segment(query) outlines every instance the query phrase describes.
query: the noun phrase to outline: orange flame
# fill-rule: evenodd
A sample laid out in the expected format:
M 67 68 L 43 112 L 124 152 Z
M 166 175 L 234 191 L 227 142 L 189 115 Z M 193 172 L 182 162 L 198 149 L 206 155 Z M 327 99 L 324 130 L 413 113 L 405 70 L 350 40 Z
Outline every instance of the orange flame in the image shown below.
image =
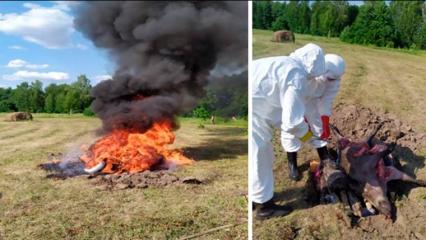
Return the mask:
M 123 129 L 115 130 L 97 141 L 92 145 L 80 159 L 84 162 L 87 168 L 91 168 L 104 161 L 106 164 L 102 171 L 105 173 L 118 173 L 125 172 L 134 173 L 152 169 L 160 166 L 168 168 L 178 165 L 190 164 L 194 161 L 183 155 L 181 151 L 167 149 L 166 146 L 173 143 L 175 138 L 171 121 L 162 121 L 154 123 L 152 127 L 143 133 Z

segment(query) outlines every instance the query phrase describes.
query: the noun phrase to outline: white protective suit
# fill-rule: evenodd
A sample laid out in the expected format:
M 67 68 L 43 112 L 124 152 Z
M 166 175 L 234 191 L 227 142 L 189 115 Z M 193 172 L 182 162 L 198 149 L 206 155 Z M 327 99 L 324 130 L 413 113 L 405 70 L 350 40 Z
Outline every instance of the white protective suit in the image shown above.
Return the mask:
M 285 56 L 281 57 L 273 57 L 265 58 L 253 61 L 251 68 L 252 80 L 252 141 L 251 154 L 252 173 L 251 182 L 251 193 L 252 201 L 258 203 L 263 203 L 269 200 L 273 197 L 273 189 L 274 185 L 273 172 L 273 163 L 275 159 L 272 144 L 272 131 L 273 127 L 280 127 L 282 135 L 287 139 L 292 138 L 297 145 L 301 145 L 299 138 L 301 138 L 307 133 L 309 128 L 304 118 L 305 114 L 305 103 L 307 82 L 325 73 L 325 64 L 323 51 L 319 46 L 310 43 L 292 53 L 289 57 Z M 296 151 L 301 146 L 295 146 L 291 149 L 284 149 L 287 151 Z
M 344 74 L 345 68 L 344 61 L 340 56 L 333 54 L 326 54 L 325 59 L 326 73 L 320 76 L 315 78 L 315 81 L 307 81 L 305 92 L 305 116 L 311 130 L 315 136 L 320 136 L 323 131 L 323 124 L 321 120 L 321 116 L 330 116 L 332 112 L 333 99 L 335 98 L 340 87 L 340 77 Z M 301 146 L 301 141 L 292 135 L 286 132 L 283 132 L 281 137 L 283 148 L 289 152 L 294 152 L 299 150 Z M 315 148 L 319 148 L 327 145 L 327 141 L 319 140 L 308 141 Z M 333 79 L 331 81 L 327 79 Z

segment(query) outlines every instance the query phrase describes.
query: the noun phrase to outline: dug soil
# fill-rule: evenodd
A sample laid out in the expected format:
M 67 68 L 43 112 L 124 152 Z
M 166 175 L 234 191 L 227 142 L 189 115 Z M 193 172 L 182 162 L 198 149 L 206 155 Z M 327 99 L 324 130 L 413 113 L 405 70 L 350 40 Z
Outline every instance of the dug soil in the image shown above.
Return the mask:
M 296 210 L 289 216 L 262 221 L 254 220 L 254 239 L 261 239 L 408 239 L 426 239 L 426 188 L 417 187 L 411 184 L 398 181 L 391 182 L 389 189 L 397 193 L 392 198 L 396 208 L 396 218 L 394 222 L 381 215 L 377 215 L 364 218 L 354 218 L 347 212 L 341 203 L 324 205 L 311 205 L 306 200 L 306 187 L 308 179 L 308 164 L 310 160 L 319 159 L 316 151 L 307 146 L 300 151 L 298 157 L 299 168 L 303 171 L 303 178 L 297 182 L 289 181 L 286 155 L 280 144 L 280 134 L 277 129 L 273 140 L 276 159 L 274 166 L 275 186 L 275 200 L 280 204 L 289 204 Z M 389 143 L 397 143 L 394 154 L 399 161 L 404 172 L 419 179 L 426 179 L 425 157 L 426 147 L 426 134 L 418 132 L 401 119 L 397 119 L 393 114 L 374 109 L 370 109 L 357 105 L 348 105 L 340 104 L 334 107 L 331 123 L 335 125 L 345 137 L 355 140 L 364 140 L 378 124 L 383 123 L 374 140 Z M 328 147 L 334 148 L 335 139 L 332 135 Z
M 46 178 L 61 180 L 77 177 L 86 177 L 91 184 L 105 190 L 120 190 L 132 188 L 137 188 L 141 189 L 149 187 L 164 187 L 170 185 L 176 185 L 187 184 L 196 185 L 208 182 L 208 179 L 199 179 L 191 176 L 183 177 L 179 177 L 173 173 L 173 170 L 163 170 L 147 171 L 136 173 L 127 173 L 105 174 L 101 172 L 93 174 L 87 174 L 84 170 L 84 164 L 76 158 L 72 160 L 68 159 L 64 162 L 63 157 L 65 156 L 61 153 L 49 153 L 48 158 L 49 162 L 41 164 L 37 167 L 39 167 L 47 172 Z

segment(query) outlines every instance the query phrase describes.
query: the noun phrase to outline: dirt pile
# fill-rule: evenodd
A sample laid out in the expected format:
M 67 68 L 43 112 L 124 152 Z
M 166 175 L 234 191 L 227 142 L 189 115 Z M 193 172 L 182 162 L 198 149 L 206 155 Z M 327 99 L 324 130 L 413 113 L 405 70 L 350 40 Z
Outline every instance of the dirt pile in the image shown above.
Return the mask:
M 392 114 L 378 110 L 374 110 L 358 105 L 351 105 L 339 104 L 334 108 L 332 117 L 331 118 L 331 123 L 337 127 L 345 137 L 348 137 L 354 140 L 358 140 L 365 139 L 370 133 L 379 123 L 383 123 L 383 125 L 375 137 L 382 142 L 389 143 L 396 142 L 399 147 L 408 148 L 412 151 L 415 152 L 426 147 L 426 134 L 415 132 L 413 128 Z M 329 147 L 334 147 L 335 140 L 332 135 L 332 140 Z
M 126 174 L 128 173 L 120 174 L 102 175 L 94 177 L 96 178 L 94 182 L 95 185 L 99 185 L 103 188 L 108 190 L 117 189 L 137 188 L 158 187 L 163 187 L 168 185 L 191 184 L 200 184 L 204 182 L 194 177 L 190 177 L 180 178 L 169 171 L 165 170 L 151 171 L 148 170 L 143 172 L 134 174 Z
M 129 174 L 130 173 L 113 174 L 97 173 L 93 174 L 89 174 L 84 171 L 84 164 L 77 158 L 64 160 L 65 156 L 61 153 L 49 153 L 48 158 L 49 162 L 38 165 L 38 167 L 49 173 L 45 176 L 48 178 L 60 180 L 81 176 L 92 180 L 93 184 L 107 190 L 122 189 L 135 188 L 162 187 L 170 185 L 191 184 L 197 185 L 206 183 L 207 180 L 203 179 L 199 179 L 191 176 L 183 177 L 178 177 L 170 170 L 142 171 L 144 172 Z

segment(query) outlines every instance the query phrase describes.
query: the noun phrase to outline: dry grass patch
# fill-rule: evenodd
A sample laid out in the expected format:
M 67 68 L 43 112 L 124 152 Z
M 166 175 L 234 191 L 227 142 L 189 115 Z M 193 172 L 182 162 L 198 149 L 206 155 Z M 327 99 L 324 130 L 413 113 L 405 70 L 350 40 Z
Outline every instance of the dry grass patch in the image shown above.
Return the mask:
M 247 216 L 246 188 L 247 184 L 247 139 L 245 127 L 206 124 L 204 129 L 198 128 L 198 121 L 184 119 L 178 132 L 175 147 L 182 148 L 187 155 L 198 161 L 193 165 L 178 169 L 174 174 L 181 176 L 192 176 L 210 180 L 206 183 L 199 185 L 173 185 L 157 188 L 115 190 L 111 191 L 101 189 L 85 176 L 76 177 L 63 180 L 48 179 L 45 172 L 36 166 L 47 161 L 48 153 L 66 152 L 84 143 L 89 143 L 96 138 L 94 131 L 101 125 L 97 119 L 76 116 L 72 117 L 49 117 L 36 115 L 33 122 L 19 123 L 19 129 L 12 123 L 0 122 L 0 129 L 9 129 L 2 141 L 8 147 L 0 149 L 0 191 L 2 195 L 0 199 L 0 236 L 11 239 L 173 239 L 202 232 L 223 225 L 236 224 L 236 226 L 204 235 L 203 239 L 247 239 L 247 227 L 243 221 Z

